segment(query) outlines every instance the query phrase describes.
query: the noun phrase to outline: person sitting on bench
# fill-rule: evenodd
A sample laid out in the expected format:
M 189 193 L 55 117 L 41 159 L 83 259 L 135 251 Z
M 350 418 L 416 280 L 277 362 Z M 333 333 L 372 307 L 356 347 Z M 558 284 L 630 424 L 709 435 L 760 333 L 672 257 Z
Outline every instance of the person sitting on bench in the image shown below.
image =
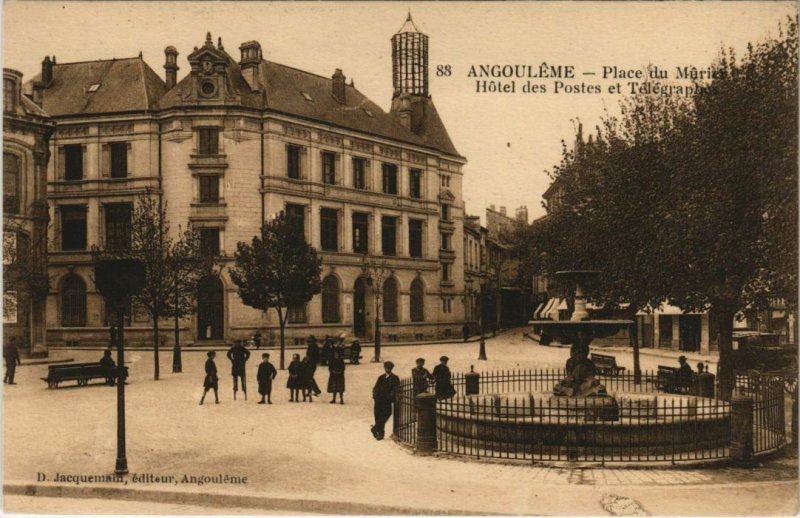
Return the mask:
M 679 392 L 684 392 L 689 390 L 692 386 L 693 372 L 685 356 L 681 355 L 678 359 L 680 366 L 675 375 L 674 388 Z
M 103 357 L 99 361 L 100 364 L 104 369 L 106 373 L 106 384 L 112 386 L 115 384 L 116 372 L 115 373 L 116 365 L 114 361 L 111 356 L 111 351 L 108 349 L 104 351 Z

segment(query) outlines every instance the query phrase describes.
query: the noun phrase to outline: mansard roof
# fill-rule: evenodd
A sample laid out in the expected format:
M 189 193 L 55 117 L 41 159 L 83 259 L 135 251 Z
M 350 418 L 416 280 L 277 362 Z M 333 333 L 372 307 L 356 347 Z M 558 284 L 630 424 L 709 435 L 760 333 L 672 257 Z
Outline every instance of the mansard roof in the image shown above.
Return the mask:
M 345 103 L 341 103 L 332 96 L 332 79 L 266 60 L 260 62 L 257 76 L 261 87 L 256 91 L 252 90 L 243 76 L 239 64 L 223 50 L 214 49 L 214 54 L 226 60 L 225 69 L 229 88 L 237 97 L 236 103 L 246 108 L 271 111 L 437 150 L 450 155 L 459 156 L 431 100 L 427 98 L 422 122 L 418 125 L 416 133 L 406 128 L 394 117 L 386 112 L 351 85 L 346 85 Z M 165 82 L 139 57 L 86 62 L 58 64 L 53 67 L 53 80 L 45 89 L 43 107 L 51 116 L 86 115 L 191 107 L 192 75 L 188 73 L 172 90 L 166 91 Z M 33 82 L 41 80 L 39 75 L 26 85 L 30 91 Z M 206 47 L 200 47 L 193 55 L 206 51 Z M 89 92 L 92 85 L 98 85 L 95 92 Z
M 53 66 L 53 79 L 46 87 L 43 99 L 43 108 L 50 116 L 85 115 L 152 110 L 157 108 L 158 100 L 164 95 L 165 85 L 163 81 L 144 61 L 141 57 L 58 64 Z M 25 86 L 30 90 L 33 82 L 41 81 L 41 73 Z

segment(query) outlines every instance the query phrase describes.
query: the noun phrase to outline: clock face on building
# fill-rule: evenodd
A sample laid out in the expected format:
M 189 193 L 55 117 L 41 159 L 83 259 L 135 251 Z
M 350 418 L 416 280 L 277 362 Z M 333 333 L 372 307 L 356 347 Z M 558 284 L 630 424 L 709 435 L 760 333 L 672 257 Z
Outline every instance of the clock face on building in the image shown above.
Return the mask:
M 200 88 L 202 95 L 207 96 L 211 96 L 215 94 L 216 90 L 216 84 L 212 81 L 205 81 L 201 83 Z

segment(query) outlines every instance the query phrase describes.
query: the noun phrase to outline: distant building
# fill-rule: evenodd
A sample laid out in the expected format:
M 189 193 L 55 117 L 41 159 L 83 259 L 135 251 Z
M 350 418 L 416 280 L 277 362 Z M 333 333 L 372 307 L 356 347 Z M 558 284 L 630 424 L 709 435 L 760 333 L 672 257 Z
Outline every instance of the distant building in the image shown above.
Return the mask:
M 525 279 L 520 269 L 519 260 L 513 257 L 509 237 L 517 225 L 522 224 L 522 220 L 509 217 L 504 206 L 497 211 L 493 205 L 486 210 L 486 217 L 487 281 L 491 287 L 490 293 L 494 295 L 495 310 L 493 322 L 496 327 L 507 327 L 523 325 L 529 321 L 533 310 L 531 294 L 531 279 Z
M 132 208 L 138 195 L 163 196 L 173 231 L 189 223 L 200 229 L 204 250 L 231 265 L 236 244 L 257 235 L 262 222 L 283 211 L 323 257 L 322 292 L 303 307 L 289 308 L 288 340 L 302 341 L 307 334 L 337 334 L 373 338 L 377 291 L 381 298 L 381 331 L 385 340 L 434 339 L 458 333 L 463 323 L 463 234 L 462 168 L 466 161 L 456 150 L 430 96 L 428 86 L 428 39 L 409 17 L 392 39 L 393 99 L 388 114 L 358 91 L 339 68 L 328 78 L 263 59 L 258 41 L 242 42 L 238 61 L 208 35 L 186 58 L 187 74 L 179 79 L 179 51 L 171 45 L 165 49 L 164 80 L 140 57 L 73 63 L 43 62 L 42 73 L 31 85 L 31 93 L 57 124 L 47 182 L 52 214 L 50 269 L 53 286 L 48 302 L 47 319 L 50 341 L 102 343 L 107 340 L 106 308 L 92 281 L 90 249 L 128 247 Z M 275 340 L 278 318 L 243 305 L 226 271 L 204 281 L 198 294 L 198 313 L 182 322 L 180 331 L 188 342 L 214 343 L 249 337 L 258 330 Z M 133 343 L 150 341 L 147 313 L 133 306 L 130 316 Z M 386 263 L 386 279 L 381 286 L 371 286 L 363 266 L 365 260 Z
M 47 262 L 47 237 L 48 217 L 46 173 L 49 159 L 48 144 L 53 128 L 46 113 L 22 93 L 22 73 L 6 68 L 4 72 L 3 139 L 3 341 L 14 340 L 21 351 L 35 356 L 47 354 L 45 327 L 45 303 L 48 291 Z

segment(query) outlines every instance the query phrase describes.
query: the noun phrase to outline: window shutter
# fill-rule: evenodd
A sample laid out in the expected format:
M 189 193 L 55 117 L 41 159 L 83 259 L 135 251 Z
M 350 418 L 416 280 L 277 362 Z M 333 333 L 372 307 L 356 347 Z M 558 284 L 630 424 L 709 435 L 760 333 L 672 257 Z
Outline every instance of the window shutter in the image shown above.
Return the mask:
M 57 165 L 57 180 L 65 180 L 65 148 L 62 146 L 58 148 Z
M 101 175 L 105 178 L 110 177 L 110 172 L 111 168 L 110 163 L 110 144 L 102 144 L 102 148 L 101 152 L 102 156 L 101 165 Z

